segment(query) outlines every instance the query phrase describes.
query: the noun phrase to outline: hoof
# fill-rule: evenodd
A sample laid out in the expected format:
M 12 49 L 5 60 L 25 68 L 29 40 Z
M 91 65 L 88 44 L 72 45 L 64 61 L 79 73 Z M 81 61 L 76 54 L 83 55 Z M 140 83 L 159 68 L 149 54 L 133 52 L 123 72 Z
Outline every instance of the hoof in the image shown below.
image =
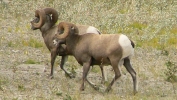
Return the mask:
M 70 78 L 75 78 L 75 75 L 74 74 L 70 74 Z
M 49 79 L 53 79 L 55 77 L 53 75 L 49 75 L 48 77 Z
M 110 91 L 107 89 L 106 88 L 105 93 L 108 93 Z
M 71 78 L 75 78 L 75 75 L 74 75 L 70 73 L 65 73 L 65 76 Z
M 112 88 L 107 88 L 105 91 L 105 93 L 108 93 L 111 89 Z
M 84 91 L 84 88 L 80 88 L 80 91 Z
M 99 86 L 95 85 L 91 86 L 96 90 L 98 91 L 99 90 Z
M 134 90 L 133 95 L 135 95 L 139 92 L 137 91 L 135 91 Z
M 105 80 L 103 80 L 102 79 L 101 84 L 105 84 Z

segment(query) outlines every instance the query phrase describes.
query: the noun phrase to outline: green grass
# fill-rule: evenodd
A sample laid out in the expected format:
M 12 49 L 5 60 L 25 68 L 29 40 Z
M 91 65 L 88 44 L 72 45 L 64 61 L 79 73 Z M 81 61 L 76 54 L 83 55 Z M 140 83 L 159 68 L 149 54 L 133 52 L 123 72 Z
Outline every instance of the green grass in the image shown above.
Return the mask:
M 8 44 L 9 47 L 13 47 L 14 45 L 12 41 L 9 41 Z
M 177 41 L 176 37 L 172 37 L 167 40 L 167 44 L 171 45 L 176 46 L 177 42 Z
M 20 84 L 19 86 L 18 84 L 18 90 L 20 91 L 24 91 L 25 89 L 24 85 Z
M 39 64 L 40 62 L 35 61 L 37 60 L 29 59 L 28 59 L 23 63 L 28 64 Z
M 44 43 L 43 42 L 39 42 L 38 40 L 31 37 L 30 39 L 26 41 L 27 40 L 22 40 L 22 44 L 25 46 L 34 47 L 35 48 L 39 48 L 44 46 Z
M 101 70 L 99 66 L 93 66 L 91 69 L 92 72 L 96 73 L 101 72 Z
M 0 76 L 0 91 L 1 91 L 5 90 L 3 89 L 3 85 L 7 84 L 8 82 L 8 80 L 4 77 Z
M 170 33 L 175 34 L 177 34 L 177 26 L 173 26 L 170 30 Z
M 177 65 L 173 62 L 169 61 L 165 63 L 165 64 L 167 68 L 166 72 L 165 70 L 165 75 L 167 76 L 166 80 L 173 83 L 176 82 L 177 82 Z
M 142 30 L 146 28 L 147 26 L 147 24 L 138 22 L 134 22 L 131 24 L 127 26 L 134 29 Z
M 30 37 L 30 39 L 25 39 L 24 37 L 20 37 L 20 38 L 14 41 L 10 40 L 10 42 L 9 40 L 7 44 L 9 48 L 10 47 L 16 47 L 17 48 L 23 46 L 23 47 L 26 46 L 35 48 L 39 48 L 44 47 L 44 43 L 34 38 Z

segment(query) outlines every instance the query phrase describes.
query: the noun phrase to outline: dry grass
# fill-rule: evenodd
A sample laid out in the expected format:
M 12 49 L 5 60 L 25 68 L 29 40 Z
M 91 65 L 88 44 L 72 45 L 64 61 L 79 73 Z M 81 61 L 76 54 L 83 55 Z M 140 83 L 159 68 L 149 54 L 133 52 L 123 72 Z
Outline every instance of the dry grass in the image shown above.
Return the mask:
M 48 99 L 83 100 L 113 100 L 122 99 L 135 100 L 139 99 L 144 100 L 149 100 L 153 99 L 158 100 L 174 100 L 177 98 L 176 94 L 177 90 L 177 84 L 165 81 L 167 77 L 164 72 L 167 70 L 166 62 L 169 61 L 176 63 L 177 54 L 177 26 L 176 22 L 177 14 L 177 2 L 174 0 L 110 0 L 32 0 L 34 1 L 26 0 L 0 0 L 0 26 L 1 24 L 0 36 L 0 99 L 5 100 L 35 99 L 40 100 Z M 69 63 L 68 61 L 65 67 L 72 71 L 71 66 L 77 73 L 75 79 L 69 79 L 65 77 L 64 73 L 56 68 L 55 73 L 55 77 L 52 81 L 46 77 L 49 73 L 50 67 L 45 66 L 50 64 L 50 54 L 43 42 L 43 39 L 39 31 L 32 31 L 30 28 L 30 22 L 34 16 L 34 10 L 45 7 L 54 7 L 60 14 L 58 22 L 63 21 L 67 21 L 75 23 L 91 25 L 96 27 L 104 34 L 112 34 L 123 33 L 127 35 L 136 43 L 135 54 L 132 62 L 134 67 L 137 72 L 139 81 L 139 93 L 133 97 L 132 92 L 132 84 L 131 77 L 123 67 L 121 67 L 123 76 L 115 83 L 111 92 L 107 94 L 103 94 L 94 90 L 87 84 L 84 92 L 79 92 L 79 87 L 81 82 L 82 68 L 78 64 L 73 57 L 69 57 Z M 100 85 L 102 91 L 106 87 L 100 84 L 100 73 L 99 68 L 93 68 L 89 75 L 89 79 Z M 109 83 L 114 75 L 110 66 L 104 68 L 107 70 L 108 83 Z M 41 65 L 29 65 L 25 67 L 26 65 L 19 66 L 25 63 L 36 63 Z M 47 67 L 47 72 L 43 72 L 43 67 Z M 58 66 L 59 56 L 56 61 L 56 66 Z M 22 70 L 23 66 L 28 69 Z

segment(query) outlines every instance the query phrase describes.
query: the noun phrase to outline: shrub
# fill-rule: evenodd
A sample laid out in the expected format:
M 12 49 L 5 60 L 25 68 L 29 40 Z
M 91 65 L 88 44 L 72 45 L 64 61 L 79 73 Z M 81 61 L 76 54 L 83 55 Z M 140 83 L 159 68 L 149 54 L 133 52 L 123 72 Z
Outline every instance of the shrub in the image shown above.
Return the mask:
M 167 63 L 166 61 L 167 70 L 165 72 L 166 77 L 167 75 L 167 79 L 165 79 L 169 82 L 177 82 L 177 66 L 174 62 L 168 61 Z
M 24 62 L 26 64 L 38 64 L 40 63 L 32 59 L 29 59 Z

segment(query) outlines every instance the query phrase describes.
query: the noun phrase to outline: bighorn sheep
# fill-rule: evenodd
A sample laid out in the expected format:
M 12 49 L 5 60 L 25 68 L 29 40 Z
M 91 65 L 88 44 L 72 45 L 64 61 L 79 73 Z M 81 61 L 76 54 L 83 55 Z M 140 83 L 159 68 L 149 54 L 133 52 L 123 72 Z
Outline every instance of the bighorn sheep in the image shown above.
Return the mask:
M 91 84 L 92 83 L 87 80 L 87 75 L 90 68 L 90 66 L 103 64 L 104 65 L 110 65 L 112 66 L 115 73 L 115 76 L 112 81 L 109 85 L 106 90 L 106 92 L 109 92 L 113 84 L 121 75 L 119 68 L 119 66 L 124 65 L 127 70 L 131 75 L 133 80 L 133 84 L 134 92 L 135 94 L 137 91 L 137 84 L 136 73 L 132 67 L 131 63 L 130 62 L 130 57 L 133 55 L 134 51 L 134 44 L 126 35 L 120 34 L 103 34 L 99 35 L 93 34 L 88 34 L 78 35 L 79 31 L 76 25 L 66 22 L 60 22 L 58 26 L 58 30 L 56 34 L 54 39 L 54 43 L 58 43 L 58 45 L 62 44 L 66 44 L 66 48 L 68 53 L 74 56 L 79 64 L 83 65 L 83 72 L 82 83 L 80 89 L 80 90 L 84 90 L 84 82 L 86 81 L 93 87 L 95 87 L 95 85 Z M 60 33 L 63 32 L 63 34 Z M 94 42 L 92 41 L 95 40 Z
M 57 22 L 58 18 L 58 14 L 56 10 L 52 8 L 48 7 L 47 8 L 41 9 L 36 10 L 35 13 L 35 18 L 32 22 L 31 20 L 31 28 L 34 30 L 40 29 L 41 32 L 44 39 L 45 44 L 51 53 L 51 70 L 50 77 L 53 78 L 53 68 L 56 57 L 58 55 L 62 56 L 61 62 L 60 65 L 61 69 L 64 70 L 65 74 L 66 74 L 71 77 L 74 77 L 66 71 L 63 67 L 65 62 L 66 59 L 67 61 L 67 56 L 64 49 L 64 45 L 62 48 L 62 46 L 56 47 L 53 43 L 53 38 L 55 34 L 57 31 L 57 26 L 54 24 Z M 80 25 L 78 25 L 79 30 L 83 32 L 82 33 L 90 33 L 100 34 L 99 30 L 92 26 Z M 104 75 L 102 66 L 100 66 L 100 67 L 102 71 L 102 75 L 103 79 L 102 81 L 104 81 Z

